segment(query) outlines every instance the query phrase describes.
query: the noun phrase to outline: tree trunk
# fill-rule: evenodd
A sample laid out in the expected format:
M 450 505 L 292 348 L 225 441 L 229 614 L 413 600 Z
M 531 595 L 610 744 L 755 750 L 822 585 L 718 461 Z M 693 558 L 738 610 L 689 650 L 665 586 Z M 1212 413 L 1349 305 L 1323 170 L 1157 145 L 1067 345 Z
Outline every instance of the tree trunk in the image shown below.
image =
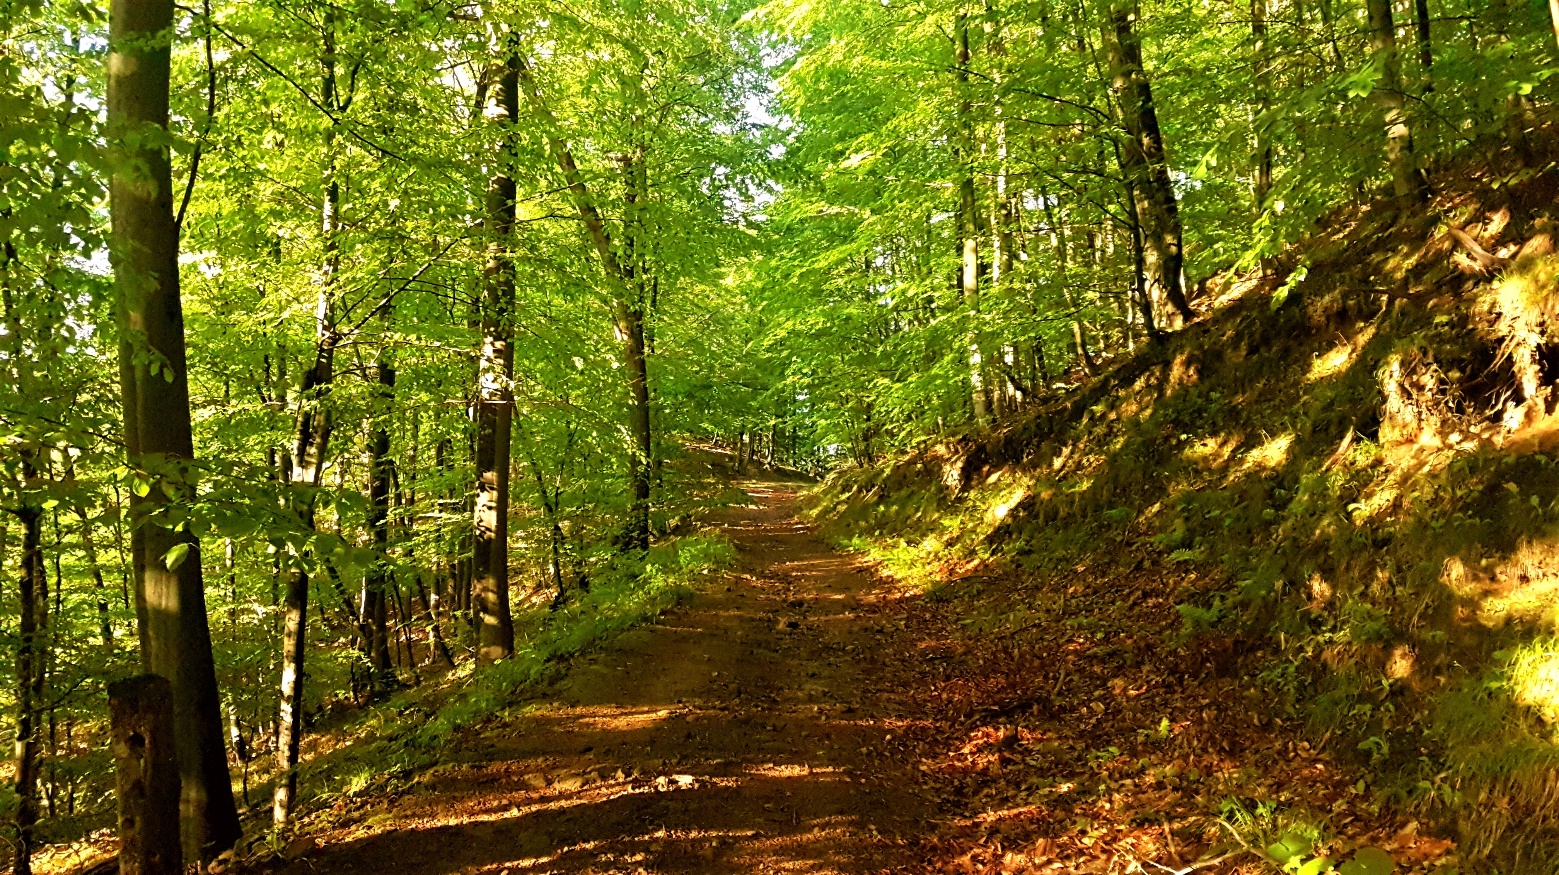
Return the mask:
M 1430 15 L 1427 0 L 1415 0 L 1414 7 L 1417 43 L 1424 93 L 1433 92 L 1432 74 L 1433 54 Z M 1551 4 L 1559 0 L 1550 0 Z
M 1401 208 L 1409 208 L 1425 202 L 1427 194 L 1423 178 L 1417 168 L 1402 86 L 1391 0 L 1366 0 L 1370 26 L 1370 43 L 1374 62 L 1380 65 L 1382 76 L 1375 89 L 1376 96 L 1383 109 L 1386 139 L 1386 155 L 1393 182 L 1394 194 Z
M 47 587 L 42 550 L 42 508 L 37 500 L 36 444 L 29 441 L 20 448 L 20 478 L 16 485 L 19 505 L 14 510 L 23 530 L 18 582 L 18 631 L 15 663 L 16 681 L 16 723 L 13 789 L 17 797 L 15 821 L 16 833 L 13 868 L 20 875 L 32 875 L 31 860 L 38 812 L 39 754 L 39 717 L 43 694 L 47 633 Z M 0 301 L 3 311 L 9 365 L 7 377 L 25 397 L 31 388 L 32 371 L 23 367 L 28 355 L 23 333 L 23 320 L 14 297 L 11 271 L 18 254 L 8 239 L 0 249 Z M 10 217 L 8 208 L 0 216 Z
M 649 396 L 648 364 L 645 350 L 643 272 L 634 262 L 644 260 L 634 255 L 641 247 L 630 247 L 630 260 L 625 261 L 613 246 L 610 233 L 568 145 L 558 136 L 560 128 L 524 60 L 517 59 L 519 77 L 531 109 L 543 128 L 550 151 L 561 172 L 576 209 L 614 291 L 613 310 L 615 328 L 624 349 L 630 399 L 630 427 L 633 437 L 629 465 L 631 501 L 623 544 L 630 550 L 647 550 L 649 542 L 649 505 L 654 465 L 651 457 L 654 449 Z M 636 202 L 647 181 L 643 149 L 637 144 L 630 162 L 635 165 L 634 180 L 627 188 Z
M 89 570 L 92 577 L 98 615 L 99 635 L 105 651 L 111 651 L 113 647 L 113 629 L 105 580 L 92 531 L 92 525 L 88 511 L 83 510 L 81 524 L 81 538 Z
M 653 443 L 645 334 L 645 311 L 648 268 L 642 199 L 647 196 L 647 172 L 645 147 L 638 142 L 621 162 L 624 184 L 624 254 L 621 260 L 627 293 L 618 304 L 617 330 L 624 337 L 624 353 L 628 370 L 630 397 L 630 425 L 634 442 L 630 455 L 629 469 L 632 497 L 624 541 L 628 549 L 640 552 L 648 550 L 650 538 L 649 513 L 654 474 Z M 641 121 L 636 116 L 633 129 L 637 132 Z
M 517 136 L 519 73 L 517 38 L 511 32 L 492 38 L 493 48 L 500 58 L 498 87 L 489 91 L 490 102 L 486 114 L 499 129 L 500 150 L 486 196 L 486 232 L 488 253 L 481 320 L 484 337 L 479 370 L 479 395 L 476 413 L 476 458 L 477 480 L 474 515 L 473 585 L 477 616 L 477 659 L 486 664 L 514 655 L 514 631 L 509 599 L 508 558 L 508 515 L 513 398 L 511 385 L 513 368 L 512 319 L 515 290 L 515 269 L 512 250 L 516 215 L 516 187 L 512 155 Z
M 287 478 L 291 491 L 288 502 L 300 528 L 311 532 L 315 525 L 314 491 L 320 486 L 333 421 L 326 401 L 334 380 L 334 354 L 340 341 L 335 312 L 336 277 L 339 272 L 340 189 L 337 174 L 335 141 L 337 122 L 325 129 L 326 164 L 322 176 L 321 228 L 323 249 L 316 313 L 316 359 L 300 380 L 291 455 Z M 276 753 L 279 774 L 273 790 L 272 819 L 277 827 L 289 824 L 297 790 L 297 769 L 303 724 L 303 687 L 309 593 L 309 573 L 297 563 L 283 574 L 283 619 L 280 694 L 278 701 Z M 327 106 L 339 111 L 335 72 L 334 13 L 326 12 L 322 49 L 322 94 Z
M 1268 39 L 1268 0 L 1251 0 L 1253 52 L 1257 98 L 1256 117 L 1254 126 L 1253 183 L 1253 211 L 1259 222 L 1268 208 L 1273 182 L 1273 149 L 1271 143 L 1271 80 L 1272 54 Z M 1272 276 L 1276 267 L 1274 258 L 1264 253 L 1269 241 L 1260 240 L 1264 252 L 1259 261 L 1262 276 Z
M 374 563 L 364 572 L 361 616 L 368 634 L 362 643 L 370 672 L 370 692 L 375 696 L 395 687 L 397 680 L 391 657 L 387 594 L 392 583 L 389 562 L 389 510 L 393 464 L 389 426 L 389 419 L 394 396 L 395 372 L 388 360 L 386 350 L 381 346 L 374 368 L 377 382 L 368 439 L 368 456 L 369 470 L 367 523 L 376 556 Z
M 166 510 L 190 498 L 193 449 L 178 266 L 178 233 L 175 221 L 167 129 L 173 6 L 172 0 L 112 0 L 107 99 L 109 139 L 117 153 L 110 182 L 113 260 L 120 331 L 120 366 L 128 460 L 147 490 L 130 502 L 137 523 L 131 537 L 141 655 L 146 671 L 169 678 L 173 694 L 175 740 L 181 784 L 181 832 L 184 855 L 191 860 L 208 860 L 232 846 L 241 833 L 228 774 L 198 545 L 192 534 L 168 526 Z
M 955 50 L 959 132 L 958 158 L 962 166 L 959 184 L 959 247 L 960 257 L 959 290 L 968 315 L 967 349 L 972 411 L 975 422 L 985 422 L 990 418 L 983 376 L 983 360 L 979 332 L 979 238 L 982 232 L 981 214 L 977 204 L 974 158 L 976 150 L 969 71 L 971 59 L 968 14 L 960 12 L 955 21 Z
M 1042 190 L 1040 196 L 1047 222 L 1056 259 L 1058 279 L 1066 306 L 1074 312 L 1070 320 L 1074 350 L 1079 368 L 1085 376 L 1093 376 L 1095 372 L 1095 363 L 1089 350 L 1085 326 L 1070 287 L 1068 241 L 1065 229 L 1058 220 L 1058 215 L 1052 197 Z
M 1259 216 L 1265 209 L 1272 185 L 1272 148 L 1270 142 L 1270 122 L 1266 117 L 1271 107 L 1271 54 L 1268 42 L 1268 0 L 1251 0 L 1253 51 L 1258 113 L 1255 126 L 1254 175 L 1255 211 Z
M 1180 320 L 1189 321 L 1195 318 L 1185 296 L 1181 278 L 1183 263 L 1182 228 L 1150 83 L 1142 66 L 1141 47 L 1133 27 L 1137 14 L 1129 0 L 1112 0 L 1103 34 L 1112 85 L 1125 132 L 1118 158 L 1133 201 L 1140 234 L 1142 279 L 1145 295 L 1152 306 L 1161 309 L 1166 303 Z
M 31 496 L 24 495 L 16 514 L 23 527 L 22 551 L 18 584 L 18 642 L 16 663 L 17 701 L 14 790 L 17 796 L 15 872 L 19 875 L 30 875 L 35 826 L 39 818 L 38 785 L 40 772 L 39 719 L 43 698 L 44 664 L 46 657 L 48 592 L 42 548 L 42 511 Z M 36 472 L 30 460 L 23 463 L 23 491 L 35 489 Z
M 111 748 L 114 760 L 120 846 L 118 872 L 122 875 L 180 875 L 183 871 L 177 825 L 180 794 L 180 778 L 176 761 L 176 746 L 171 683 L 157 675 L 141 675 L 108 685 Z

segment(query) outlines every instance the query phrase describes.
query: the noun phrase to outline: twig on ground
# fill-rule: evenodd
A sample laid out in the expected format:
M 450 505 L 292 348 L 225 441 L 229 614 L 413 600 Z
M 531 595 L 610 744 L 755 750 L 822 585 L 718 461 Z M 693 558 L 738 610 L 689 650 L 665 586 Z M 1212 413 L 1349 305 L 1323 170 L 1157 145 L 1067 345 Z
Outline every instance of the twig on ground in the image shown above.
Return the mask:
M 1241 847 L 1218 856 L 1197 861 L 1187 866 L 1175 868 L 1152 861 L 1143 861 L 1173 875 L 1187 875 L 1198 870 L 1210 867 L 1226 861 L 1234 857 L 1250 852 L 1249 848 Z

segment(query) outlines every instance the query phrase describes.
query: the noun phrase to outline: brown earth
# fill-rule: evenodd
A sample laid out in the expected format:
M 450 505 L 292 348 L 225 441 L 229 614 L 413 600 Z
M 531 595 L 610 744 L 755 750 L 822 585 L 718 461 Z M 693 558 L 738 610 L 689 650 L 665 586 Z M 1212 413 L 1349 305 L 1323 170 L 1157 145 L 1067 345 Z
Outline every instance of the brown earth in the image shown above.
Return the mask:
M 717 523 L 738 549 L 737 567 L 656 623 L 622 635 L 533 698 L 461 737 L 403 793 L 374 799 L 289 849 L 292 862 L 261 869 L 271 875 L 606 873 L 1097 873 L 1101 875 L 1275 872 L 1260 850 L 1294 823 L 1311 823 L 1327 837 L 1314 853 L 1344 859 L 1365 845 L 1386 849 L 1402 875 L 1431 872 L 1456 862 L 1455 846 L 1366 787 L 1375 781 L 1351 759 L 1310 743 L 1298 722 L 1270 717 L 1256 685 L 1209 641 L 1177 647 L 1171 592 L 1187 575 L 1157 570 L 1034 584 L 990 566 L 928 568 L 943 583 L 935 598 L 918 597 L 882 576 L 864 559 L 835 552 L 795 516 L 796 486 L 747 481 L 751 505 L 729 509 Z M 1033 620 L 998 630 L 967 626 L 991 612 Z
M 776 483 L 746 483 L 752 506 L 729 510 L 719 524 L 739 551 L 736 570 L 657 623 L 625 634 L 575 667 L 520 716 L 492 722 L 464 739 L 404 795 L 382 801 L 356 824 L 314 837 L 319 845 L 276 872 L 301 873 L 863 873 L 918 868 L 917 839 L 932 829 L 935 812 L 917 778 L 911 738 L 925 735 L 929 725 L 913 720 L 912 641 L 892 603 L 897 596 L 861 560 L 836 553 L 794 517 L 795 488 Z

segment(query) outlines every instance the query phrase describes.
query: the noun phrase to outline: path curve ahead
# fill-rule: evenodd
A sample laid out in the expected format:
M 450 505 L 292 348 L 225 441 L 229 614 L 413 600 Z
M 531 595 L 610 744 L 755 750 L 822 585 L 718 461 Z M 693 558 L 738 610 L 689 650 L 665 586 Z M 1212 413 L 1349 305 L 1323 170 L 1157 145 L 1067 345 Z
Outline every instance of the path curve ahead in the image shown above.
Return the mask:
M 441 875 L 445 873 L 865 873 L 921 869 L 914 840 L 932 831 L 933 808 L 915 791 L 919 783 L 905 741 L 925 728 L 913 719 L 912 645 L 893 608 L 894 591 L 858 559 L 836 553 L 796 517 L 794 485 L 749 481 L 750 506 L 725 511 L 718 523 L 738 548 L 737 567 L 658 622 L 629 632 L 572 668 L 531 711 L 466 737 L 414 791 L 387 803 L 357 826 L 321 836 L 321 847 L 285 868 L 286 873 Z

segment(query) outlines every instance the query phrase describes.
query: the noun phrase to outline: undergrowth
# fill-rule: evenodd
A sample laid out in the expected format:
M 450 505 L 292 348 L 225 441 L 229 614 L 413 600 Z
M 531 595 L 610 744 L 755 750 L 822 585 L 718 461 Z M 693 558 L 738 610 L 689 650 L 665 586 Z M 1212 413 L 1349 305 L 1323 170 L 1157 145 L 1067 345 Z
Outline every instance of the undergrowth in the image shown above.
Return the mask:
M 659 617 L 691 595 L 698 580 L 730 566 L 734 560 L 733 546 L 721 536 L 687 535 L 653 546 L 645 558 L 618 557 L 597 574 L 590 588 L 556 611 L 541 606 L 516 612 L 517 643 L 515 656 L 489 666 L 475 667 L 472 660 L 463 661 L 437 688 L 406 691 L 368 708 L 340 732 L 343 744 L 304 767 L 302 786 L 316 788 L 312 814 L 304 821 L 307 830 L 345 810 L 352 800 L 380 793 L 414 780 L 418 773 L 438 763 L 462 732 L 525 707 L 525 696 L 560 673 L 565 662 L 636 626 Z
M 896 577 L 930 593 L 982 565 L 1041 600 L 1091 578 L 1123 578 L 1148 572 L 1179 606 L 1171 647 L 1233 653 L 1264 690 L 1272 713 L 1303 719 L 1311 736 L 1375 772 L 1382 801 L 1450 824 L 1473 866 L 1502 873 L 1559 871 L 1559 540 L 1559 417 L 1553 385 L 1559 377 L 1559 291 L 1546 211 L 1553 187 L 1544 179 L 1519 190 L 1443 196 L 1510 219 L 1489 246 L 1513 256 L 1509 269 L 1492 278 L 1465 267 L 1443 228 L 1360 212 L 1309 243 L 1304 275 L 1224 282 L 1211 316 L 1014 422 L 932 446 L 880 466 L 837 473 L 813 497 L 813 515 L 840 543 L 868 552 Z

